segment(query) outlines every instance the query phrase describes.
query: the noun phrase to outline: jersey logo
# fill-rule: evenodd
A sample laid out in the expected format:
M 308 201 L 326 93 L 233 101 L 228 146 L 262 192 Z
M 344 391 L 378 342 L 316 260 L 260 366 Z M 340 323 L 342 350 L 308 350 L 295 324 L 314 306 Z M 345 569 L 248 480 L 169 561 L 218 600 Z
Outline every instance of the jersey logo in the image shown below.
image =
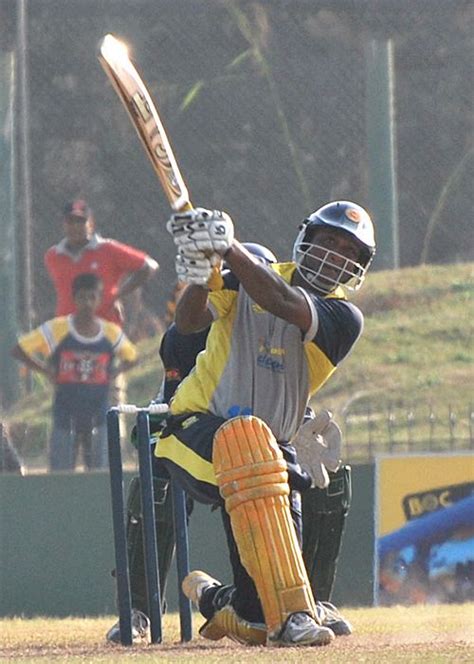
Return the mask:
M 84 352 L 72 350 L 63 350 L 60 354 L 57 378 L 57 384 L 85 384 L 106 385 L 109 381 L 109 368 L 111 357 L 109 353 L 102 353 Z
M 285 349 L 280 347 L 274 347 L 269 344 L 262 338 L 259 341 L 259 353 L 257 357 L 257 366 L 271 371 L 275 373 L 284 373 L 285 369 L 284 359 L 285 353 Z
M 177 380 L 181 380 L 181 374 L 179 370 L 180 369 L 170 368 L 165 371 L 165 376 L 166 380 L 173 380 L 173 381 Z
M 275 373 L 284 373 L 285 367 L 283 362 L 265 353 L 262 353 L 257 358 L 257 365 L 262 368 L 269 370 Z

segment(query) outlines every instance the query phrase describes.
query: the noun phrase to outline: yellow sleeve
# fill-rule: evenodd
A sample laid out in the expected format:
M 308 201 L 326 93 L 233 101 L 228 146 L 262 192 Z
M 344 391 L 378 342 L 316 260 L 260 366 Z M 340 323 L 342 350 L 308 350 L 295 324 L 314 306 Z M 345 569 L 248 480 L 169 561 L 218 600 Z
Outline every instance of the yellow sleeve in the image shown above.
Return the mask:
M 138 354 L 136 346 L 131 342 L 120 327 L 113 323 L 104 321 L 104 332 L 106 336 L 112 344 L 115 355 L 121 360 L 125 362 L 132 362 L 136 360 Z
M 18 343 L 24 352 L 29 356 L 40 354 L 47 358 L 51 356 L 60 342 L 67 334 L 69 329 L 67 317 L 59 317 L 45 322 L 45 323 L 19 338 Z
M 208 300 L 209 307 L 215 319 L 225 317 L 230 312 L 239 292 L 237 291 L 223 289 L 225 290 L 217 290 L 209 293 Z
M 223 318 L 229 314 L 238 295 L 238 290 L 228 289 L 224 288 L 220 290 L 213 290 L 209 293 L 208 300 L 208 305 L 214 317 L 214 319 Z M 279 274 L 284 280 L 290 283 L 295 267 L 295 263 L 283 263 L 279 264 L 272 264 L 269 267 Z
M 120 344 L 117 350 L 117 355 L 122 361 L 131 362 L 135 361 L 138 355 L 137 347 L 130 341 L 126 335 L 122 333 L 122 339 Z

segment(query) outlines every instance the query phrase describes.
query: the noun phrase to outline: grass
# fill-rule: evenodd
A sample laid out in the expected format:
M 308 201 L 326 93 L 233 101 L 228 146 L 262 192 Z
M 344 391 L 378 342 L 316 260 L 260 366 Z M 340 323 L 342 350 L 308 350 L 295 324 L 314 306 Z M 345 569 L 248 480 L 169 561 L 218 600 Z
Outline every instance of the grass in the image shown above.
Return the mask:
M 223 661 L 239 663 L 252 660 L 264 663 L 283 662 L 324 662 L 330 664 L 406 662 L 433 664 L 440 662 L 472 662 L 474 658 L 474 604 L 358 609 L 347 609 L 344 613 L 355 626 L 354 636 L 339 638 L 329 646 L 322 648 L 292 648 L 286 649 L 244 648 L 225 639 L 217 642 L 206 641 L 198 636 L 189 644 L 180 644 L 177 615 L 165 616 L 164 631 L 164 644 L 126 648 L 104 643 L 104 635 L 115 617 L 54 619 L 50 618 L 0 620 L 0 660 L 17 662 L 62 664 L 68 662 L 98 664 L 111 664 L 118 661 L 148 664 L 154 661 L 164 662 L 189 662 L 207 664 L 219 664 Z M 196 619 L 196 627 L 201 623 Z
M 472 321 L 474 284 L 472 264 L 444 266 L 429 266 L 376 273 L 370 276 L 366 285 L 353 299 L 365 313 L 366 319 L 365 331 L 355 351 L 320 396 L 341 411 L 349 404 L 353 408 L 359 402 L 370 401 L 374 411 L 380 410 L 389 399 L 416 403 L 420 401 L 449 404 L 466 403 L 469 399 L 469 386 L 473 376 L 473 325 Z
M 424 266 L 393 271 L 374 272 L 370 275 L 364 288 L 352 298 L 365 313 L 365 331 L 354 351 L 317 395 L 313 404 L 316 408 L 327 407 L 340 419 L 348 420 L 351 447 L 356 455 L 358 445 L 366 445 L 369 408 L 372 433 L 382 445 L 390 445 L 386 423 L 388 409 L 392 408 L 403 440 L 409 435 L 423 447 L 429 435 L 429 412 L 433 410 L 436 426 L 435 437 L 440 438 L 442 446 L 449 446 L 449 407 L 454 414 L 457 434 L 467 440 L 474 424 L 469 418 L 474 355 L 473 332 L 474 263 L 440 266 Z M 6 416 L 19 431 L 28 428 L 29 432 L 18 436 L 20 452 L 25 456 L 43 455 L 48 433 L 51 391 L 48 386 L 37 383 L 33 394 L 19 401 Z M 163 376 L 158 353 L 159 341 L 156 337 L 140 344 L 142 363 L 129 373 L 128 401 L 145 405 L 156 392 Z M 410 412 L 415 414 L 408 431 L 405 420 Z

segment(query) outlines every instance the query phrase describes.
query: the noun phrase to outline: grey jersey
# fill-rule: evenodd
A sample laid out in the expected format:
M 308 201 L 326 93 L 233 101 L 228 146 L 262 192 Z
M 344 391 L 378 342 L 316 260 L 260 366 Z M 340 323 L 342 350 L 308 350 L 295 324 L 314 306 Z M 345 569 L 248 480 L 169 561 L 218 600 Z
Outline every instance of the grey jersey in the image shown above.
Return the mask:
M 290 440 L 296 432 L 302 420 L 309 396 L 320 387 L 334 370 L 337 363 L 352 345 L 360 332 L 361 324 L 353 324 L 350 335 L 341 333 L 347 326 L 344 321 L 354 321 L 353 306 L 340 299 L 333 299 L 331 305 L 324 307 L 328 301 L 301 289 L 307 300 L 312 313 L 312 324 L 305 337 L 298 327 L 265 311 L 254 302 L 234 278 L 233 283 L 225 284 L 224 289 L 210 294 L 209 305 L 215 319 L 208 337 L 205 351 L 198 355 L 195 369 L 181 384 L 172 403 L 172 412 L 176 414 L 195 411 L 208 412 L 227 418 L 248 414 L 262 418 L 270 427 L 278 441 Z M 294 264 L 271 265 L 288 283 L 294 271 Z M 325 319 L 321 327 L 319 300 L 322 304 L 321 313 Z M 341 328 L 340 341 L 335 342 L 334 336 Z M 333 315 L 338 308 L 339 320 Z M 334 318 L 334 326 L 328 325 Z M 328 346 L 328 352 L 322 346 Z

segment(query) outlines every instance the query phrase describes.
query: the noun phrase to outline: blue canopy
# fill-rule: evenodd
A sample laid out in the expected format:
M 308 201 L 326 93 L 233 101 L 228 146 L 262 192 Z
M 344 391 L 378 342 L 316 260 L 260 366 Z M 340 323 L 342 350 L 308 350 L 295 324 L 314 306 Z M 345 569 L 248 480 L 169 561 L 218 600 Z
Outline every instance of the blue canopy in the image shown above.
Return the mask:
M 474 528 L 474 495 L 459 501 L 451 506 L 421 517 L 409 522 L 399 529 L 379 538 L 377 543 L 379 559 L 382 560 L 388 553 L 399 550 L 407 546 L 423 543 L 433 543 L 443 541 L 449 537 L 454 531 L 463 526 L 470 526 Z

